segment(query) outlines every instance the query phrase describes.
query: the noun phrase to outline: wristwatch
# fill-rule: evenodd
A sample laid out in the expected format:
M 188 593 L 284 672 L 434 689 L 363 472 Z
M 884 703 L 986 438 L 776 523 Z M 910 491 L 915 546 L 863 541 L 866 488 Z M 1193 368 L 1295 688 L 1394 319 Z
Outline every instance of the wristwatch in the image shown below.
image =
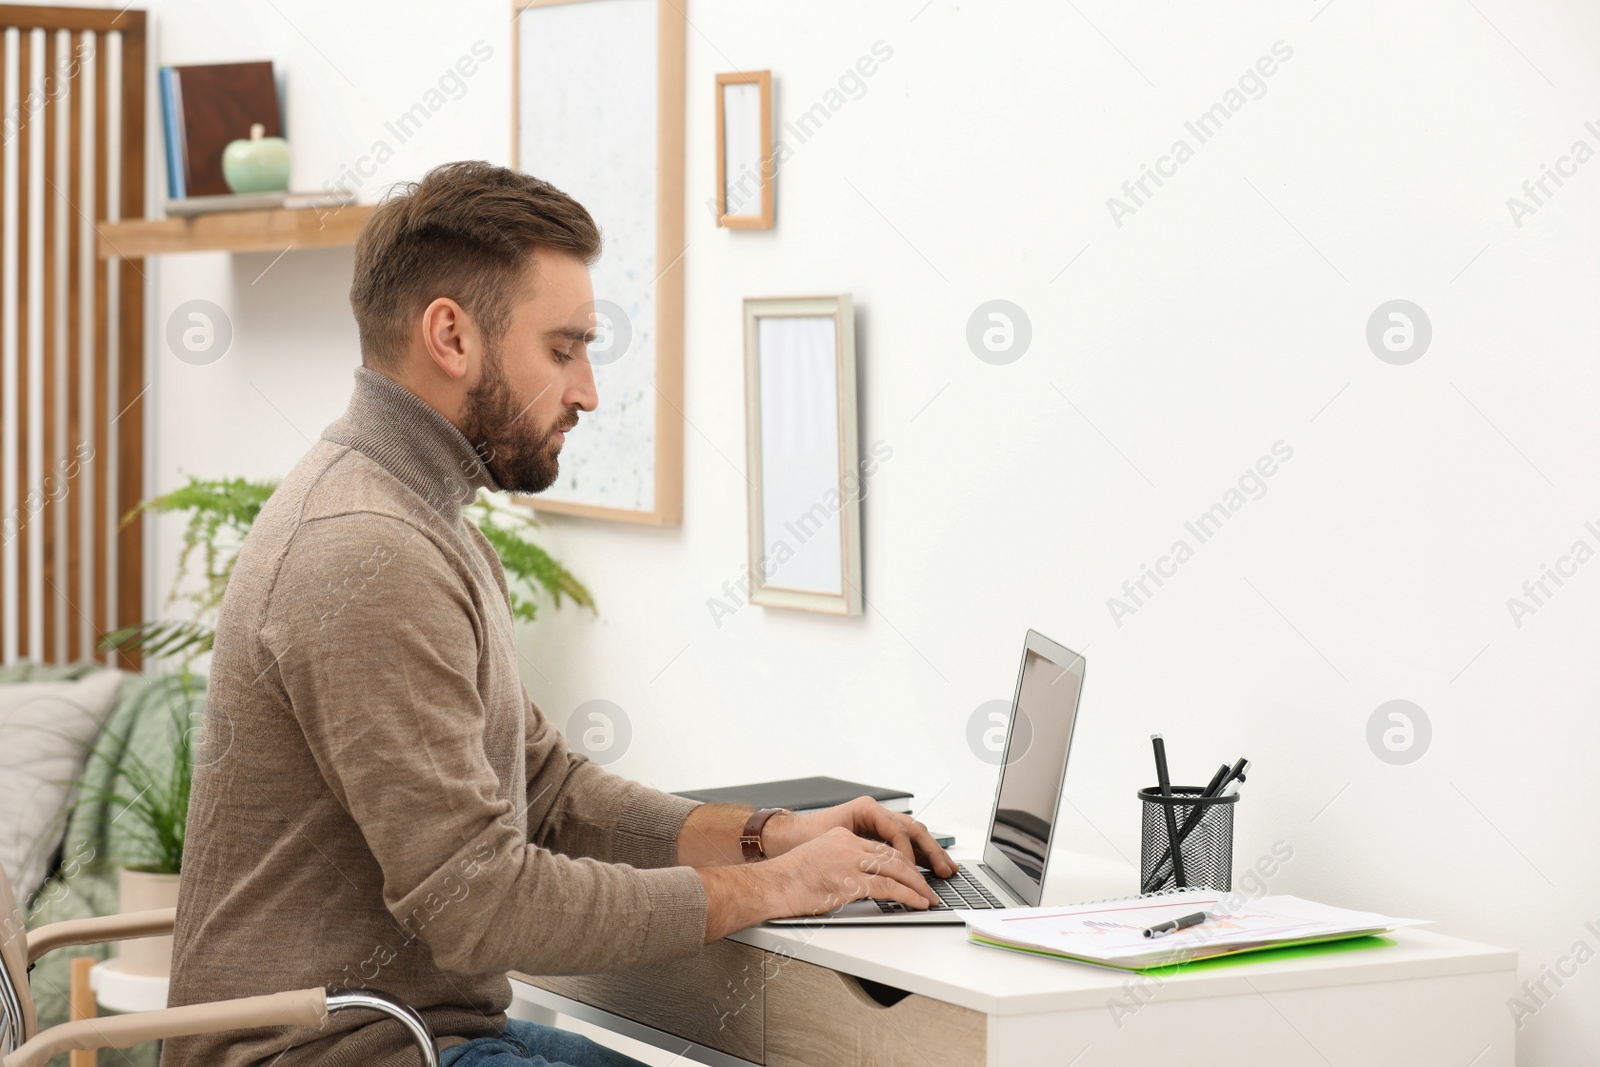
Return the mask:
M 766 855 L 763 846 L 763 833 L 766 822 L 773 816 L 779 814 L 794 814 L 790 810 L 782 808 L 763 808 L 753 813 L 745 824 L 739 840 L 742 854 L 746 862 L 753 862 L 765 859 Z

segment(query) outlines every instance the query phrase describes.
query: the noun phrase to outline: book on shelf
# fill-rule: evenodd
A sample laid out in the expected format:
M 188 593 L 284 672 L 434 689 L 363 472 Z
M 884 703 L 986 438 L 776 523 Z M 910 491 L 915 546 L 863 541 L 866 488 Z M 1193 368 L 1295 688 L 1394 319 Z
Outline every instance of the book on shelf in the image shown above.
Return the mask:
M 173 67 L 162 67 L 158 73 L 158 84 L 162 113 L 165 150 L 164 154 L 168 194 L 171 199 L 183 199 L 186 194 L 183 179 L 181 121 L 176 96 L 176 85 Z

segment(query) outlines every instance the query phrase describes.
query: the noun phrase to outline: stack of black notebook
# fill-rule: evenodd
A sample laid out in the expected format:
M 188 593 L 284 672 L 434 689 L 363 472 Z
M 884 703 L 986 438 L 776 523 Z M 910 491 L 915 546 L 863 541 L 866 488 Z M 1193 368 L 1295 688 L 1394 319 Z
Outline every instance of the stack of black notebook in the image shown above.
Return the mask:
M 695 801 L 749 804 L 758 808 L 772 807 L 801 812 L 836 806 L 862 796 L 873 797 L 891 811 L 910 813 L 912 794 L 899 790 L 874 787 L 827 777 L 810 777 L 799 779 L 679 792 L 675 794 Z

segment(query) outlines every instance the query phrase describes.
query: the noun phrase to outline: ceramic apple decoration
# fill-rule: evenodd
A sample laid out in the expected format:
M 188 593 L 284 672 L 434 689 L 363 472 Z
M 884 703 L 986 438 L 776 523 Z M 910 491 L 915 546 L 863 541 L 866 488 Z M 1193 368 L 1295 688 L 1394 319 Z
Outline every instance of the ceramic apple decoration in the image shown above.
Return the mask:
M 234 140 L 225 147 L 222 158 L 222 166 L 225 182 L 235 194 L 282 191 L 288 188 L 290 173 L 290 156 L 288 142 L 280 137 L 264 137 L 265 128 L 260 122 L 251 125 L 249 140 Z

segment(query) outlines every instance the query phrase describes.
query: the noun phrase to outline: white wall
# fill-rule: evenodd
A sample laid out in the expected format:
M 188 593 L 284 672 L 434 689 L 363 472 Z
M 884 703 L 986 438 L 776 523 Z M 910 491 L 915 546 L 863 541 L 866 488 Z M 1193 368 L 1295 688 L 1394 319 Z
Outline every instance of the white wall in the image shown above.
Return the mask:
M 1242 752 L 1257 765 L 1238 812 L 1241 867 L 1282 839 L 1295 849 L 1272 889 L 1439 921 L 1439 930 L 1518 948 L 1525 979 L 1600 941 L 1589 773 L 1598 748 L 1600 563 L 1584 567 L 1518 627 L 1506 604 L 1600 520 L 1594 302 L 1600 161 L 1589 161 L 1518 227 L 1505 202 L 1580 139 L 1600 150 L 1600 73 L 1591 61 L 1600 15 L 1577 0 L 1170 4 L 695 2 L 689 9 L 686 521 L 667 531 L 552 518 L 546 541 L 595 591 L 602 614 L 552 613 L 524 635 L 529 691 L 559 722 L 590 698 L 624 707 L 634 738 L 616 768 L 669 789 L 822 772 L 938 794 L 928 819 L 974 836 L 990 798 L 994 771 L 967 748 L 967 720 L 982 702 L 1009 696 L 1023 629 L 1033 626 L 1089 656 L 1074 780 L 1082 816 L 1129 858 L 1138 856 L 1136 788 L 1151 779 L 1147 734 L 1165 732 L 1178 778 L 1195 781 Z M 747 606 L 716 622 L 707 602 L 742 574 L 745 549 L 740 301 L 744 296 L 851 291 L 860 310 L 861 438 L 892 446 L 864 501 L 866 615 L 845 620 Z M 367 188 L 460 157 L 508 160 L 510 51 L 505 2 L 230 5 L 154 3 L 158 63 L 273 57 L 286 72 L 296 185 L 315 188 L 357 157 L 481 38 L 495 56 Z M 153 486 L 165 490 L 187 473 L 281 475 L 344 405 L 357 355 L 346 298 L 352 254 L 343 250 L 152 260 L 154 331 L 184 299 L 216 300 L 234 320 L 235 347 L 212 367 L 187 366 L 152 345 Z M 811 107 L 880 39 L 894 54 L 783 168 L 774 232 L 728 232 L 711 223 L 714 72 L 773 69 L 782 121 Z M 1600 963 L 1529 1001 L 1518 1062 L 1553 1066 L 1600 1055 Z M 1114 621 L 1106 603 L 1168 547 L 1280 440 L 1294 455 L 1137 613 Z M 1432 347 L 1408 367 L 1379 361 L 1364 340 L 1369 314 L 1396 297 L 1417 302 L 1433 322 Z M 1032 322 L 1032 347 L 1012 365 L 982 363 L 965 343 L 968 315 L 995 297 L 1018 303 Z M 1392 698 L 1425 708 L 1434 738 L 1420 761 L 1393 767 L 1367 747 L 1368 717 Z M 1184 129 L 1281 39 L 1294 53 L 1205 145 Z M 1118 227 L 1106 202 L 1182 136 L 1195 155 Z M 179 532 L 164 523 L 150 553 L 164 592 Z

